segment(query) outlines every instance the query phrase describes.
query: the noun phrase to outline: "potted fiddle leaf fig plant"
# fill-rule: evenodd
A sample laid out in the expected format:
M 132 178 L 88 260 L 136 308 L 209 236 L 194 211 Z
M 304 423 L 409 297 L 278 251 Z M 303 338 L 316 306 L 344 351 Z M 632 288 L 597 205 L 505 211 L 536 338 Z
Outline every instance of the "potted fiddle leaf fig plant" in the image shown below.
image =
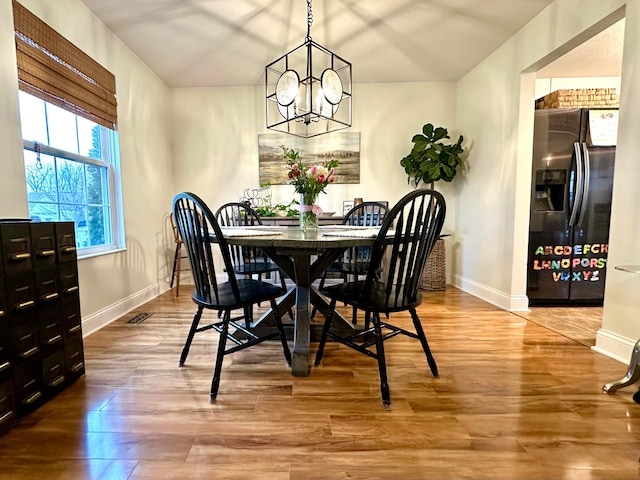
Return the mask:
M 399 162 L 407 175 L 407 183 L 413 183 L 417 187 L 421 181 L 433 188 L 435 182 L 441 180 L 451 182 L 456 175 L 458 167 L 464 163 L 461 156 L 464 151 L 462 144 L 463 138 L 461 134 L 455 143 L 444 142 L 449 139 L 448 130 L 442 127 L 435 127 L 430 122 L 423 126 L 421 134 L 414 135 L 412 139 L 413 145 L 412 151 Z

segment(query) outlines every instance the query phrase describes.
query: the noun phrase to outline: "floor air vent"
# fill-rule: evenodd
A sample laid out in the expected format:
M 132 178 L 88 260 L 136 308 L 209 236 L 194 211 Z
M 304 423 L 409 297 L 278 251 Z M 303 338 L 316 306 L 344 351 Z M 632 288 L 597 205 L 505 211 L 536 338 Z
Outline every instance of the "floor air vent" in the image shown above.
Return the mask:
M 143 312 L 145 313 L 141 313 L 137 314 L 127 321 L 126 323 L 131 324 L 139 324 L 143 322 L 145 320 L 153 314 L 149 313 Z

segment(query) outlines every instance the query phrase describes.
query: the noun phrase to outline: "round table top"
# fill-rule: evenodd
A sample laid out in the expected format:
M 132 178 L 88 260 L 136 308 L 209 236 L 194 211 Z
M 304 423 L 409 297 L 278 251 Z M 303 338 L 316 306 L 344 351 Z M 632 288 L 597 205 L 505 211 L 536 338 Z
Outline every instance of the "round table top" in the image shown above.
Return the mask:
M 351 227 L 336 225 L 334 226 L 325 226 L 315 230 L 302 231 L 296 226 L 287 227 L 283 226 L 261 226 L 233 229 L 222 229 L 228 243 L 267 248 L 272 247 L 281 247 L 311 250 L 373 245 L 379 227 Z

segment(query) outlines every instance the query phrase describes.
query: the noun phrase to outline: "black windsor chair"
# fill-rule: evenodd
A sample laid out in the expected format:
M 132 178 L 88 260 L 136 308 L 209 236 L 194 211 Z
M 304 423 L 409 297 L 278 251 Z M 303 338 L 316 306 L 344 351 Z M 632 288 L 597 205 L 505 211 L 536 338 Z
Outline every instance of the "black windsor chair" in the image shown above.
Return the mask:
M 287 363 L 291 365 L 291 356 L 287 343 L 283 326 L 277 309 L 276 298 L 284 294 L 286 290 L 276 285 L 249 278 L 236 278 L 228 245 L 216 218 L 204 202 L 194 194 L 186 192 L 176 195 L 173 201 L 173 214 L 181 237 L 187 250 L 191 266 L 195 287 L 192 297 L 197 306 L 196 312 L 180 357 L 179 366 L 184 365 L 195 333 L 213 329 L 220 334 L 214 371 L 209 399 L 213 402 L 217 395 L 224 356 L 274 338 L 280 338 Z M 248 319 L 252 305 L 265 301 L 270 301 L 277 330 L 258 337 L 250 328 Z M 212 248 L 214 242 L 218 244 L 229 280 L 221 284 L 217 279 Z M 222 320 L 206 325 L 198 326 L 204 309 L 222 311 Z M 243 309 L 243 316 L 232 318 L 231 312 L 238 309 Z M 227 340 L 235 345 L 226 349 Z M 246 322 L 245 326 L 238 323 L 244 318 Z
M 346 283 L 350 276 L 357 281 L 359 277 L 367 274 L 372 251 L 371 247 L 365 247 L 354 247 L 347 249 L 339 259 L 326 270 L 321 278 L 319 285 L 321 291 L 324 287 L 327 273 L 339 273 Z M 382 203 L 369 201 L 358 204 L 346 213 L 342 221 L 342 225 L 369 227 L 377 227 L 381 225 L 384 218 L 388 211 L 388 207 Z M 353 306 L 352 323 L 357 324 L 357 309 Z M 365 328 L 368 328 L 368 316 L 365 320 Z M 315 307 L 312 312 L 312 318 L 315 316 L 316 310 Z
M 374 244 L 365 280 L 344 283 L 323 288 L 320 292 L 331 300 L 315 359 L 316 367 L 321 363 L 327 336 L 377 360 L 379 372 L 382 401 L 385 409 L 390 409 L 390 394 L 387 377 L 384 342 L 400 333 L 420 341 L 433 375 L 438 376 L 437 366 L 428 344 L 422 325 L 415 309 L 422 301 L 422 295 L 418 290 L 423 267 L 430 252 L 439 236 L 444 221 L 446 208 L 444 199 L 440 193 L 425 188 L 408 193 L 387 213 Z M 343 337 L 330 329 L 337 302 L 342 302 L 370 314 L 373 326 Z M 381 313 L 390 319 L 390 314 L 409 310 L 414 325 L 415 333 L 381 320 Z M 390 260 L 379 278 L 379 267 L 388 248 Z
M 228 245 L 231 260 L 235 274 L 250 277 L 257 274 L 258 280 L 262 280 L 262 276 L 268 274 L 277 272 L 279 276 L 282 288 L 286 291 L 285 274 L 280 268 L 265 255 L 263 251 L 256 247 L 252 247 L 236 245 Z M 230 202 L 219 207 L 215 214 L 216 219 L 221 227 L 241 227 L 262 225 L 262 221 L 256 211 L 246 203 Z M 290 312 L 291 319 L 293 317 L 292 311 Z

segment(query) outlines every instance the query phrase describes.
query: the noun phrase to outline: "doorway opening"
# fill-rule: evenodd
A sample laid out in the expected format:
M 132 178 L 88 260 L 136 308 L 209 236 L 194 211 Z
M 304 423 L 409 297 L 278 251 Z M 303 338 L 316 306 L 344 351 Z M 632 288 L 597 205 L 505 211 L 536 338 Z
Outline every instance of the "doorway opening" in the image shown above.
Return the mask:
M 569 52 L 536 71 L 535 98 L 538 99 L 555 91 L 564 90 L 591 89 L 615 89 L 620 92 L 623 43 L 625 20 L 622 18 Z M 581 306 L 534 306 L 525 312 L 513 312 L 517 315 L 544 326 L 589 347 L 595 345 L 596 335 L 602 324 L 602 306 L 589 307 Z

